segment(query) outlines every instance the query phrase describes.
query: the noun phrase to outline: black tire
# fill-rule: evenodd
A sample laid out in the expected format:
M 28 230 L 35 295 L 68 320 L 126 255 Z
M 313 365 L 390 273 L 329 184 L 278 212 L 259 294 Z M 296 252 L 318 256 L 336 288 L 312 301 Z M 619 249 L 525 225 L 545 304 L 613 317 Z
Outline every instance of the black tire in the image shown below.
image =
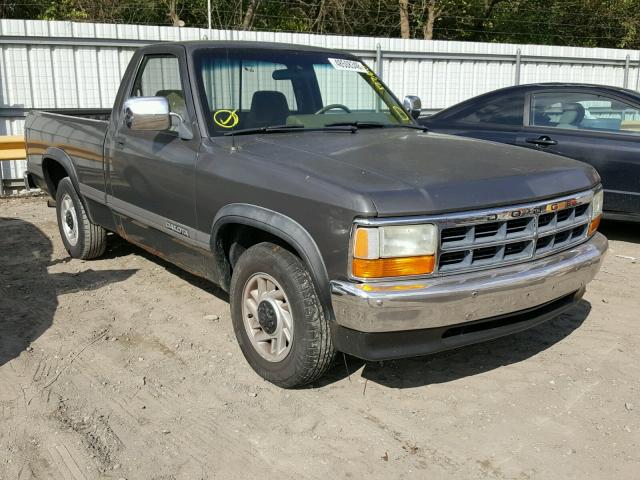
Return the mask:
M 245 251 L 240 257 L 234 268 L 231 281 L 230 297 L 232 320 L 235 334 L 245 358 L 256 373 L 268 381 L 283 388 L 292 388 L 310 383 L 322 376 L 333 361 L 335 354 L 328 323 L 310 275 L 302 261 L 296 256 L 280 246 L 265 242 L 253 246 Z M 276 362 L 266 360 L 258 352 L 249 338 L 244 323 L 242 306 L 244 301 L 243 294 L 245 286 L 251 277 L 258 272 L 267 274 L 277 280 L 287 296 L 294 327 L 292 340 L 289 352 L 285 358 Z
M 71 257 L 82 259 L 92 259 L 101 256 L 104 252 L 106 248 L 106 230 L 100 226 L 92 223 L 87 216 L 85 209 L 70 179 L 66 177 L 59 182 L 56 193 L 56 213 L 60 234 L 65 248 Z M 67 216 L 71 217 L 70 221 L 77 233 L 77 239 L 74 245 L 65 232 L 63 221 L 67 221 Z M 69 213 L 63 220 L 62 215 L 62 203 L 68 198 L 70 198 L 75 214 L 75 218 Z

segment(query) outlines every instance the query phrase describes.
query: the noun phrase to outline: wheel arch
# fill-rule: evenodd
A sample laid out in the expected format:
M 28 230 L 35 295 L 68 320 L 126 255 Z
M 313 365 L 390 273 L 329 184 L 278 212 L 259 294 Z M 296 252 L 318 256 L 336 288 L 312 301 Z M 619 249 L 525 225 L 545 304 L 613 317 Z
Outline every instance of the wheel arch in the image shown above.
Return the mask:
M 89 219 L 93 222 L 91 211 L 88 207 L 87 202 L 80 190 L 80 186 L 76 170 L 72 161 L 68 154 L 61 149 L 54 147 L 50 147 L 42 154 L 42 164 L 43 176 L 52 199 L 56 199 L 57 188 L 60 180 L 65 177 L 60 177 L 58 169 L 62 169 L 70 179 L 82 204 Z
M 324 310 L 327 319 L 333 320 L 334 316 L 331 306 L 330 287 L 328 275 L 323 258 L 317 245 L 310 233 L 300 224 L 286 215 L 259 206 L 248 204 L 237 203 L 227 205 L 220 210 L 214 219 L 211 234 L 211 248 L 216 260 L 214 268 L 223 288 L 228 291 L 230 282 L 231 265 L 228 248 L 228 236 L 224 232 L 231 227 L 247 227 L 259 230 L 285 243 L 304 263 L 308 268 Z
M 79 192 L 79 186 L 77 174 L 72 161 L 66 152 L 56 147 L 50 147 L 42 154 L 42 166 L 44 178 L 51 195 L 55 198 L 58 183 L 61 178 L 57 178 L 51 174 L 55 172 L 51 169 L 61 168 L 65 171 L 67 175 L 71 180 L 77 192 Z

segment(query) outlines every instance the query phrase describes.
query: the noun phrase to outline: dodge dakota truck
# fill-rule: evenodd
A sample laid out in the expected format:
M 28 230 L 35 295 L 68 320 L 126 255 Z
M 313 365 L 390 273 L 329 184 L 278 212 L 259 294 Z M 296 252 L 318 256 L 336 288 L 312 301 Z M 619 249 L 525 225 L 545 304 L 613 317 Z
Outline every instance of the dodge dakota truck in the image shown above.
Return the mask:
M 418 97 L 408 96 L 401 102 L 366 64 L 351 54 L 325 49 L 280 44 L 199 41 L 146 46 L 136 51 L 124 75 L 108 122 L 35 111 L 25 118 L 29 181 L 47 191 L 55 199 L 60 233 L 66 249 L 73 258 L 92 259 L 103 254 L 109 231 L 199 276 L 205 277 L 229 292 L 232 324 L 245 359 L 260 376 L 284 388 L 312 382 L 324 373 L 338 351 L 368 360 L 383 360 L 434 353 L 514 333 L 539 324 L 574 306 L 598 270 L 608 242 L 597 230 L 602 210 L 601 180 L 591 166 L 549 154 L 475 140 L 430 133 L 414 121 L 421 109 Z

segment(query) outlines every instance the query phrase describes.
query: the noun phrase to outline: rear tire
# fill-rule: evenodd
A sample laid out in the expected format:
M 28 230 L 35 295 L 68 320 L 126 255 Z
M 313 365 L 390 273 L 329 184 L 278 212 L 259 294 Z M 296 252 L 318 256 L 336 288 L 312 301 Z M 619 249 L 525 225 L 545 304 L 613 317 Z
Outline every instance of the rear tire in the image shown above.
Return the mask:
M 330 365 L 335 355 L 328 323 L 310 275 L 302 261 L 292 253 L 277 245 L 264 242 L 247 249 L 240 257 L 234 268 L 231 281 L 230 296 L 232 318 L 235 334 L 244 356 L 256 373 L 268 381 L 284 388 L 298 387 L 312 382 L 322 376 Z
M 106 248 L 106 230 L 100 226 L 93 223 L 89 220 L 84 207 L 70 179 L 66 177 L 59 182 L 56 193 L 56 206 L 57 218 L 60 234 L 65 248 L 71 257 L 82 259 L 91 259 L 101 256 Z

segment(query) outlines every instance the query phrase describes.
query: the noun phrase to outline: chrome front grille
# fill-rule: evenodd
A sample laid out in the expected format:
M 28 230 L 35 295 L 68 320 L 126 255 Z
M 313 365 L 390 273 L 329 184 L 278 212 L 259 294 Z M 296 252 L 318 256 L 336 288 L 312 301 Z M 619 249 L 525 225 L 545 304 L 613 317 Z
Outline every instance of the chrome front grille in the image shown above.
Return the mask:
M 496 267 L 501 265 L 519 262 L 543 256 L 569 247 L 586 239 L 591 215 L 591 202 L 594 192 L 587 192 L 581 194 L 540 203 L 456 215 L 439 221 L 439 252 L 437 266 L 437 273 L 450 273 Z

